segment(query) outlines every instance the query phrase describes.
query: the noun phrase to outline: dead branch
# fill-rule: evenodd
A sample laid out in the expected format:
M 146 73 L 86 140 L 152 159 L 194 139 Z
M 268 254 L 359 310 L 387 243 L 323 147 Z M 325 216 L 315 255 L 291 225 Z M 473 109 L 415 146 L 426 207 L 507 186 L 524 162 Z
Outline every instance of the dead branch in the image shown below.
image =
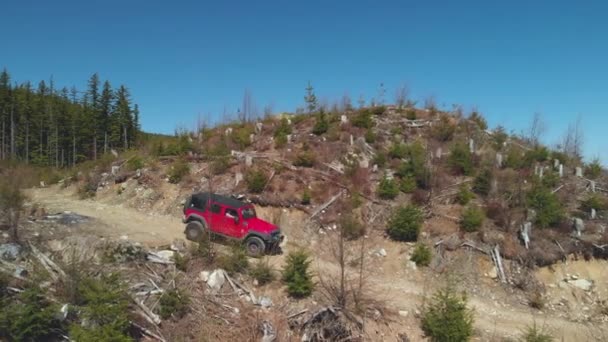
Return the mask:
M 317 208 L 309 218 L 309 220 L 313 219 L 316 216 L 321 212 L 327 208 L 332 204 L 341 196 L 343 192 L 341 190 L 339 193 L 335 195 L 329 200 Z
M 130 324 L 141 331 L 143 334 L 147 336 L 155 339 L 162 342 L 166 342 L 166 341 L 163 337 L 156 334 L 147 329 L 142 326 L 137 324 L 137 323 L 131 321 Z
M 555 193 L 562 189 L 565 185 L 562 184 L 562 185 L 557 188 L 556 189 L 551 192 L 554 193 Z
M 489 254 L 487 251 L 479 247 L 475 246 L 472 242 L 466 241 L 459 246 L 462 247 L 469 247 L 474 249 L 485 254 Z
M 135 297 L 131 296 L 131 298 L 136 305 L 140 308 L 145 315 L 147 320 L 151 323 L 157 325 L 161 324 L 161 320 L 159 316 L 154 313 L 144 304 L 135 298 Z
M 38 260 L 40 263 L 47 271 L 53 280 L 56 281 L 61 277 L 67 277 L 64 271 L 45 255 L 38 250 L 34 245 L 30 243 L 30 247 L 33 254 Z

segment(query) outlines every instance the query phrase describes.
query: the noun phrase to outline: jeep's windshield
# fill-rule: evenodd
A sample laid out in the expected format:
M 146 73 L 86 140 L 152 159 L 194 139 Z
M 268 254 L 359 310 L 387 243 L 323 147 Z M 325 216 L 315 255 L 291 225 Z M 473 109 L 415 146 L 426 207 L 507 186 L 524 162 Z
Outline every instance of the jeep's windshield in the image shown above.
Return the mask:
M 242 215 L 243 219 L 247 219 L 254 218 L 257 216 L 253 207 L 247 207 L 249 208 L 244 208 L 242 211 Z

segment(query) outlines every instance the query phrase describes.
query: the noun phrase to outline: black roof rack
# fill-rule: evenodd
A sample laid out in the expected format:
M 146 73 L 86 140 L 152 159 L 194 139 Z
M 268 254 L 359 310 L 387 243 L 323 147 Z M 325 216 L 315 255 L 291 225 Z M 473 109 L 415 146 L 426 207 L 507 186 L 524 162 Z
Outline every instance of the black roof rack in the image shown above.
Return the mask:
M 248 204 L 244 202 L 231 197 L 208 192 L 199 192 L 201 193 L 196 193 L 191 196 L 197 198 L 201 202 L 207 202 L 211 196 L 211 201 L 235 208 L 240 208 Z

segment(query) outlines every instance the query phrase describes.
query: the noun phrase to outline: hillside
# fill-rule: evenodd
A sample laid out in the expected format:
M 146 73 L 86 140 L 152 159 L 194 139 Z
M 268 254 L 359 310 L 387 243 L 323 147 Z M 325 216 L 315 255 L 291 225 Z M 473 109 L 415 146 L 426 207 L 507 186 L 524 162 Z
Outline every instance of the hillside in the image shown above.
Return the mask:
M 327 339 L 420 341 L 428 331 L 420 327 L 428 297 L 447 284 L 467 293 L 470 305 L 476 312 L 472 339 L 482 341 L 518 338 L 522 331 L 538 322 L 557 338 L 567 341 L 602 340 L 606 335 L 608 280 L 603 271 L 607 250 L 608 175 L 597 162 L 582 163 L 579 149 L 568 145 L 558 152 L 539 144 L 536 136 L 523 137 L 510 135 L 502 128 L 489 129 L 480 113 L 443 112 L 430 105 L 423 109 L 404 104 L 328 111 L 311 107 L 312 114 L 285 114 L 189 132 L 174 137 L 146 136 L 140 140 L 139 148 L 79 165 L 68 173 L 47 177 L 40 188 L 30 190 L 26 222 L 19 228 L 24 240 L 33 241 L 62 265 L 70 265 L 70 250 L 91 252 L 91 275 L 103 268 L 119 271 L 130 287 L 154 278 L 142 302 L 160 314 L 153 290 L 176 288 L 191 295 L 190 311 L 164 319 L 161 325 L 140 319 L 152 314 L 140 315 L 138 334 L 161 340 L 225 340 L 245 335 L 247 340 L 270 341 L 269 325 L 277 341 L 314 340 L 320 332 Z M 204 272 L 211 273 L 236 253 L 223 242 L 213 244 L 213 259 L 196 248 L 178 248 L 175 239 L 183 238 L 182 205 L 189 193 L 208 190 L 227 195 L 242 196 L 256 205 L 259 216 L 279 225 L 286 236 L 282 255 L 269 256 L 258 262 L 267 262 L 276 272 L 285 266 L 291 251 L 308 250 L 317 285 L 311 297 L 302 299 L 287 298 L 280 280 L 261 286 L 252 271 L 236 270 L 228 278 L 241 283 L 243 290 L 231 290 L 228 284 L 218 294 L 199 279 Z M 151 251 L 174 248 L 180 256 L 167 264 L 152 264 L 138 257 L 108 261 L 104 257 L 109 247 L 113 255 L 131 255 L 132 244 Z M 93 219 L 72 225 L 55 222 L 46 214 L 67 210 Z M 272 306 L 253 306 L 251 292 L 272 299 Z M 33 269 L 25 257 L 17 261 L 18 267 Z M 417 250 L 427 248 L 428 258 L 416 259 Z

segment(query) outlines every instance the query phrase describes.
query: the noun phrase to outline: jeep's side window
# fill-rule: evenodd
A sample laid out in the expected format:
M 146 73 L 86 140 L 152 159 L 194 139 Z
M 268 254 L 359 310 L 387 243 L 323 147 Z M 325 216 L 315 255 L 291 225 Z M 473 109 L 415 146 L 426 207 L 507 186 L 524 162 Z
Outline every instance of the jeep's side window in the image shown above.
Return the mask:
M 212 205 L 211 203 L 210 211 L 213 213 L 220 213 L 221 209 L 220 205 L 219 205 L 215 203 L 213 203 Z
M 237 218 L 238 216 L 238 214 L 236 210 L 227 208 L 225 211 L 225 215 L 230 217 L 233 218 Z

